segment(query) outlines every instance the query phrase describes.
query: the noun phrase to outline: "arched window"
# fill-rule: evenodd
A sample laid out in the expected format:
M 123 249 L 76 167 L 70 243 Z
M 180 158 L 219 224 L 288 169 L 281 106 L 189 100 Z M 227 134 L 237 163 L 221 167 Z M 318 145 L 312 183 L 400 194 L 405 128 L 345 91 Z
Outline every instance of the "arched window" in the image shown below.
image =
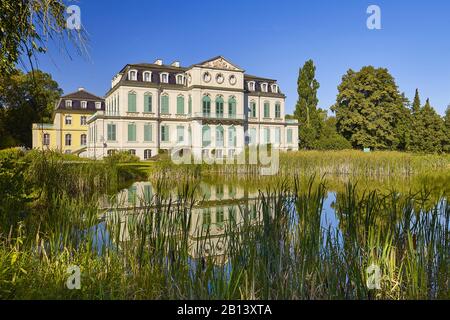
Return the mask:
M 177 98 L 177 114 L 182 115 L 185 113 L 184 108 L 184 101 L 185 103 L 184 97 L 183 95 L 179 95 Z
M 236 116 L 236 101 L 233 95 L 229 98 L 228 105 L 228 113 L 230 118 L 235 118 Z
M 221 95 L 216 98 L 216 117 L 221 118 L 223 118 L 224 110 L 224 101 Z
M 209 147 L 211 144 L 211 131 L 209 126 L 207 125 L 206 125 L 202 127 L 202 146 L 205 147 Z
M 268 90 L 268 84 L 266 83 L 261 83 L 261 91 L 263 92 L 267 92 Z
M 246 84 L 248 84 L 248 90 L 251 91 L 255 91 L 255 83 L 254 81 L 250 81 Z
M 211 100 L 209 96 L 205 95 L 203 98 L 202 103 L 202 108 L 203 116 L 206 117 L 210 117 L 211 111 Z
M 152 113 L 152 94 L 150 93 L 145 93 L 144 96 L 144 112 Z
M 151 82 L 151 77 L 152 73 L 149 71 L 145 71 L 143 74 L 143 81 L 146 82 Z
M 67 125 L 71 125 L 72 123 L 72 116 L 68 115 L 66 116 L 65 117 L 65 124 Z
M 136 93 L 133 91 L 132 91 L 128 93 L 128 112 L 136 112 Z
M 219 125 L 220 126 L 216 127 L 216 146 L 219 147 L 223 147 L 224 145 L 224 131 L 223 127 Z
M 71 134 L 66 134 L 65 137 L 65 145 L 67 146 L 71 146 L 72 137 Z
M 234 126 L 231 126 L 228 130 L 228 143 L 229 147 L 236 147 L 237 144 L 236 129 Z
M 274 93 L 278 93 L 278 85 L 276 84 L 272 84 L 271 87 L 272 92 Z
M 169 96 L 166 94 L 161 97 L 161 104 L 160 113 L 163 114 L 169 114 Z
M 137 81 L 137 70 L 130 70 L 129 73 L 129 80 L 133 81 Z
M 85 146 L 87 143 L 87 136 L 86 134 L 82 134 L 80 137 L 80 144 L 81 146 Z
M 163 83 L 168 83 L 169 81 L 169 73 L 165 72 L 164 72 L 160 74 L 160 82 Z
M 177 80 L 177 84 L 182 85 L 184 84 L 184 75 L 180 74 L 178 74 L 176 78 Z

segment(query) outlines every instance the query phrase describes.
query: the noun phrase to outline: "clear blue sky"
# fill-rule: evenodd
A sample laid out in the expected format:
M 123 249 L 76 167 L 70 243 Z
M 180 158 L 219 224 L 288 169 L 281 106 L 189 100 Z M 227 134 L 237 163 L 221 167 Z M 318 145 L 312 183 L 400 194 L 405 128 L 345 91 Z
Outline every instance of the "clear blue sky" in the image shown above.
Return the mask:
M 112 76 L 128 63 L 152 62 L 157 58 L 162 58 L 166 64 L 178 59 L 185 66 L 219 55 L 224 56 L 251 74 L 278 79 L 281 88 L 287 96 L 287 111 L 292 113 L 297 97 L 296 84 L 299 67 L 308 59 L 313 59 L 317 68 L 317 78 L 321 85 L 318 95 L 320 108 L 328 109 L 334 103 L 341 78 L 349 68 L 358 69 L 365 65 L 388 68 L 395 78 L 400 89 L 412 100 L 416 86 L 420 89 L 422 102 L 428 97 L 438 112 L 443 115 L 450 99 L 450 1 L 446 0 L 372 0 L 309 0 L 291 1 L 243 0 L 239 1 L 221 0 L 208 1 L 204 0 L 177 1 L 147 0 L 109 1 L 103 0 L 82 0 L 71 2 L 80 6 L 82 22 L 89 34 L 89 46 L 90 60 L 73 55 L 72 59 L 55 48 L 51 48 L 51 53 L 41 57 L 39 67 L 52 74 L 66 94 L 81 86 L 98 95 L 104 95 L 109 88 Z M 370 4 L 380 5 L 382 12 L 382 30 L 369 30 L 366 26 L 367 15 L 366 10 Z

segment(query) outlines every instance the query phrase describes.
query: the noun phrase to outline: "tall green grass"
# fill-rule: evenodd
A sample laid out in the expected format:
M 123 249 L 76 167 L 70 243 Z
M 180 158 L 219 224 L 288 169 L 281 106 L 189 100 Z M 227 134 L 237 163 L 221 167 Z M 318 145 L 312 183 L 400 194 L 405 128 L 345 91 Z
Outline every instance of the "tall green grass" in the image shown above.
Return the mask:
M 0 297 L 4 299 L 45 298 L 78 299 L 450 299 L 448 280 L 450 206 L 444 198 L 430 203 L 428 190 L 418 193 L 403 193 L 360 190 L 357 184 L 347 183 L 346 188 L 336 193 L 335 209 L 339 222 L 339 228 L 328 227 L 321 222 L 327 191 L 326 181 L 296 176 L 278 179 L 268 187 L 261 190 L 255 203 L 241 203 L 235 216 L 226 215 L 222 233 L 214 234 L 211 226 L 195 222 L 192 211 L 203 202 L 196 195 L 195 176 L 177 182 L 161 173 L 157 181 L 155 194 L 144 207 L 123 211 L 113 205 L 102 224 L 98 225 L 97 204 L 94 198 L 88 198 L 82 193 L 55 192 L 49 199 L 53 214 L 49 216 L 44 228 L 30 228 L 27 221 L 18 224 L 14 232 L 2 236 L 0 248 Z M 66 270 L 69 265 L 79 265 L 82 273 L 81 290 L 69 290 L 64 286 L 68 276 Z M 382 269 L 381 290 L 368 290 L 366 268 L 375 263 Z M 110 237 L 99 247 L 96 234 L 101 231 Z M 166 189 L 176 189 L 176 196 L 167 195 Z M 83 190 L 84 183 L 77 183 L 79 190 Z M 250 209 L 256 205 L 256 215 Z M 219 249 L 217 240 L 223 243 Z M 79 232 L 88 229 L 93 232 Z

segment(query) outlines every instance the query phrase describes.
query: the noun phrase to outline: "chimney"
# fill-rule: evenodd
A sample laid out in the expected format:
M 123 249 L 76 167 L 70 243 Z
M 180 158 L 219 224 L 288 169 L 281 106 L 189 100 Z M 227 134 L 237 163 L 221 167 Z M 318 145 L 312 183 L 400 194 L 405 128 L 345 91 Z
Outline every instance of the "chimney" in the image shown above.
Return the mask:
M 158 59 L 153 63 L 157 65 L 162 65 L 163 63 L 162 59 Z
M 174 61 L 171 65 L 171 66 L 179 68 L 180 66 L 180 62 L 178 61 Z
M 80 87 L 79 86 L 78 91 L 85 91 L 85 88 L 84 87 Z

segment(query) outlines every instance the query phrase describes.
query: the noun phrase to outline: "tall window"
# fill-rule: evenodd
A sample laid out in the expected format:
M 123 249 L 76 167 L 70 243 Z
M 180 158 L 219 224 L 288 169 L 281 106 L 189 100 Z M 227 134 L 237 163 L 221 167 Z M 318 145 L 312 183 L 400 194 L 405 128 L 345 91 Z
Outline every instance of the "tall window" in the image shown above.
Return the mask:
M 184 142 L 184 126 L 177 126 L 177 142 Z
M 236 101 L 234 97 L 230 97 L 228 103 L 228 113 L 230 118 L 234 118 L 236 115 Z
M 255 118 L 256 118 L 256 102 L 252 101 L 250 103 L 250 117 Z
M 43 145 L 47 146 L 50 145 L 50 134 L 47 134 L 47 133 L 43 135 Z
M 65 145 L 67 146 L 71 146 L 72 137 L 71 134 L 66 134 L 65 137 Z
M 87 117 L 85 116 L 81 116 L 80 119 L 80 124 L 82 125 L 86 125 L 87 123 Z
M 72 106 L 72 101 L 70 100 L 66 100 L 65 103 L 66 108 L 71 108 Z
M 152 125 L 150 124 L 145 124 L 144 127 L 144 140 L 145 142 L 149 142 L 152 141 Z
M 131 142 L 135 142 L 136 140 L 136 124 L 134 123 L 129 123 L 128 126 L 128 141 Z
M 132 69 L 129 73 L 129 80 L 136 81 L 137 79 L 137 71 L 133 70 Z
M 163 114 L 169 114 L 169 96 L 167 95 L 163 95 L 161 98 L 161 108 L 160 113 Z
M 268 144 L 269 142 L 270 144 L 270 128 L 264 128 L 264 143 Z
M 263 92 L 267 92 L 268 90 L 268 84 L 266 83 L 262 83 L 261 86 L 261 91 Z
M 281 105 L 278 103 L 276 103 L 275 108 L 275 118 L 279 119 L 280 117 L 281 119 Z
M 128 95 L 128 112 L 136 112 L 136 94 L 133 92 L 129 92 Z
M 249 144 L 253 144 L 252 145 L 256 144 L 256 128 L 250 128 L 249 131 Z
M 223 147 L 224 145 L 224 130 L 222 126 L 218 126 L 217 128 L 216 126 L 216 146 L 219 147 Z
M 236 130 L 234 126 L 231 126 L 228 130 L 228 145 L 231 147 L 236 147 L 237 143 Z
M 224 109 L 224 101 L 222 97 L 220 96 L 219 95 L 216 99 L 216 117 L 222 118 L 223 117 Z
M 108 124 L 107 127 L 107 140 L 110 141 L 116 141 L 116 124 Z
M 168 83 L 169 81 L 169 74 L 167 73 L 161 73 L 161 79 L 160 79 L 162 83 Z
M 144 112 L 152 112 L 152 95 L 149 93 L 145 93 L 144 96 Z
M 264 118 L 269 118 L 270 116 L 270 104 L 269 102 L 265 102 L 264 105 Z
M 177 98 L 177 114 L 181 115 L 184 114 L 184 97 L 183 95 L 179 95 Z
M 87 143 L 87 138 L 86 134 L 82 134 L 80 138 L 80 142 L 81 146 L 85 146 Z
M 144 160 L 147 160 L 151 158 L 152 156 L 152 151 L 149 149 L 145 149 L 144 152 Z M 146 188 L 151 186 L 145 186 Z
M 72 116 L 68 115 L 66 116 L 65 117 L 65 124 L 67 125 L 71 125 L 72 123 Z
M 81 107 L 82 109 L 86 109 L 87 107 L 87 101 L 82 101 L 81 103 Z
M 146 82 L 151 82 L 151 72 L 146 71 L 146 72 L 143 73 L 143 80 Z
M 209 147 L 211 144 L 211 132 L 210 127 L 206 125 L 207 126 L 203 126 L 202 131 L 202 146 L 205 147 Z
M 101 108 L 102 103 L 100 102 L 96 102 L 95 105 L 96 109 L 98 110 L 102 109 Z
M 275 128 L 275 143 L 280 144 L 281 142 L 281 129 L 279 128 Z
M 292 129 L 287 129 L 287 143 L 292 143 L 293 138 L 292 134 L 292 132 L 293 134 Z
M 169 140 L 169 127 L 167 125 L 163 125 L 162 127 L 161 125 L 161 141 L 166 142 L 170 141 Z
M 210 100 L 209 96 L 204 96 L 203 99 L 202 104 L 202 108 L 203 116 L 208 116 L 209 118 L 211 111 L 211 98 Z

